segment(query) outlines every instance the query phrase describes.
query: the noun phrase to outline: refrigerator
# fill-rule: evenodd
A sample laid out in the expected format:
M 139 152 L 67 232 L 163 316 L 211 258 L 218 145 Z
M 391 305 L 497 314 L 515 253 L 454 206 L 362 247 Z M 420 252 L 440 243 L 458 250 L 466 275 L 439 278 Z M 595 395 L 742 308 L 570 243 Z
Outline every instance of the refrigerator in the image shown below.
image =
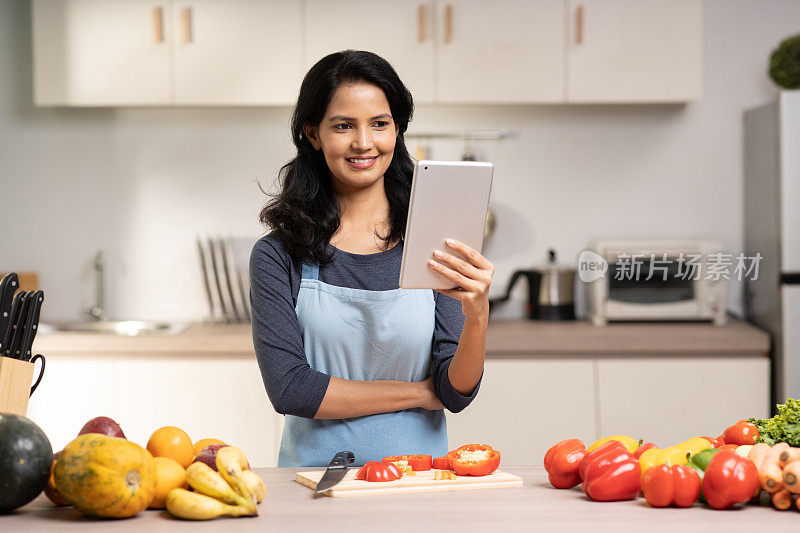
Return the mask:
M 800 91 L 781 91 L 773 103 L 745 111 L 744 120 L 744 250 L 747 257 L 760 253 L 762 257 L 757 278 L 744 281 L 744 298 L 745 316 L 752 322 L 770 332 L 772 336 L 772 394 L 774 403 L 783 403 L 787 397 L 800 398 Z

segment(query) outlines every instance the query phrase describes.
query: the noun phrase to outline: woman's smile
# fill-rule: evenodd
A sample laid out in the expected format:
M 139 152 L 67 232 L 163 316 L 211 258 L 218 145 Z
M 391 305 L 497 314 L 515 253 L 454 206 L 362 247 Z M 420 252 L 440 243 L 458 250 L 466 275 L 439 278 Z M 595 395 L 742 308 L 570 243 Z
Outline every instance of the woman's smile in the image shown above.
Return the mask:
M 351 168 L 362 170 L 371 168 L 375 163 L 378 157 L 379 156 L 372 156 L 370 157 L 361 157 L 345 158 Z

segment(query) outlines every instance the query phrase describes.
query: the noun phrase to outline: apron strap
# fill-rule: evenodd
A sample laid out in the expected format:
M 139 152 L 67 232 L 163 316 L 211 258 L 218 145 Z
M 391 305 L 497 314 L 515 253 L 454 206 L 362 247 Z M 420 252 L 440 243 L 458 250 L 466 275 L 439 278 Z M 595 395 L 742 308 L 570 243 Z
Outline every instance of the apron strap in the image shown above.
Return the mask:
M 318 280 L 319 270 L 319 263 L 315 262 L 311 265 L 304 263 L 302 265 L 302 270 L 301 279 L 305 279 Z

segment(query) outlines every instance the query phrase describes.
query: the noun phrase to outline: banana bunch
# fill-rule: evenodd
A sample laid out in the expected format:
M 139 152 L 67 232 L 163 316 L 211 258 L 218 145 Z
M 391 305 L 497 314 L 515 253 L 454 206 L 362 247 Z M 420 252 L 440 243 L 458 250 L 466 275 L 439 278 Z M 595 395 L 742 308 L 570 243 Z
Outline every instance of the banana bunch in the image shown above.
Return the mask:
M 187 481 L 194 492 L 179 488 L 170 491 L 166 499 L 166 509 L 171 515 L 181 519 L 196 520 L 207 520 L 222 516 L 254 516 L 258 514 L 256 505 L 262 501 L 266 493 L 266 486 L 259 476 L 247 468 L 247 458 L 240 449 L 232 446 L 227 446 L 218 450 L 216 458 L 217 472 L 201 461 L 193 463 L 186 469 Z

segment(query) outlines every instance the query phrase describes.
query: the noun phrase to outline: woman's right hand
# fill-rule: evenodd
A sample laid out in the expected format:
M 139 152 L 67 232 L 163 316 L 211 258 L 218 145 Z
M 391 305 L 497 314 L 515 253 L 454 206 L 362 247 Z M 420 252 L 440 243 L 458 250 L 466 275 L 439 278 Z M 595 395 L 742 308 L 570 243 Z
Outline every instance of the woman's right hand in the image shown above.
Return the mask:
M 443 404 L 439 400 L 435 394 L 432 377 L 430 377 L 422 382 L 417 382 L 420 386 L 421 399 L 420 402 L 419 407 L 427 410 L 440 410 L 444 408 Z

